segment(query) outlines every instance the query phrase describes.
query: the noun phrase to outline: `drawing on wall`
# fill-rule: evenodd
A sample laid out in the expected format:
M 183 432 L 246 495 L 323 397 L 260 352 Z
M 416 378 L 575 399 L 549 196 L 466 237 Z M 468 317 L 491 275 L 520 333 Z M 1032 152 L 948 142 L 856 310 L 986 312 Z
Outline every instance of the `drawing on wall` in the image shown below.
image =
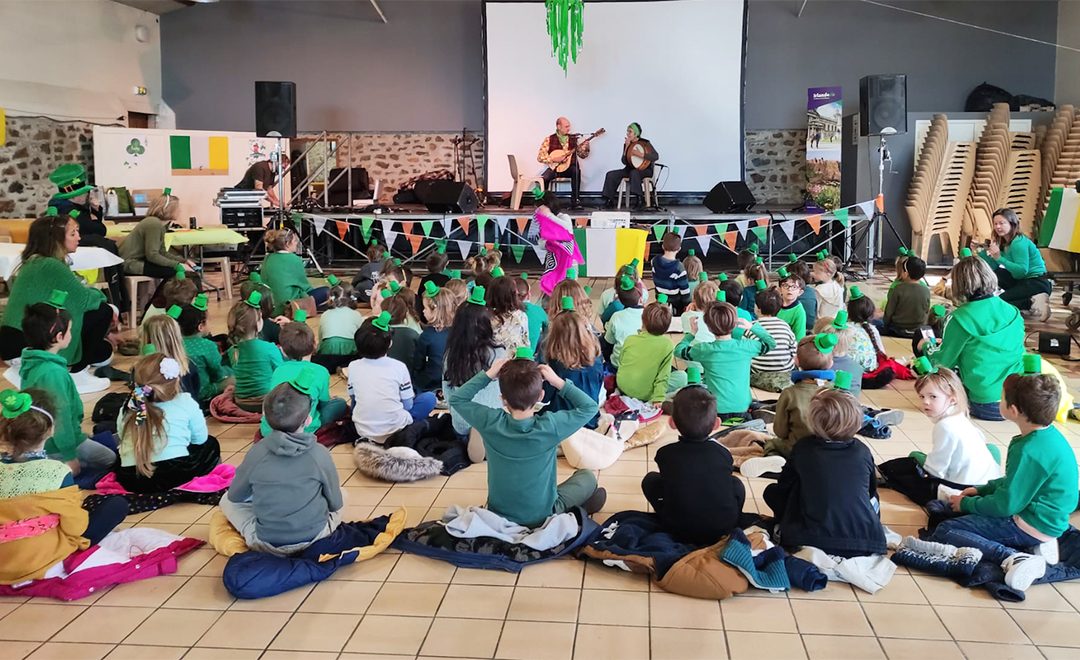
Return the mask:
M 126 155 L 123 162 L 124 166 L 129 169 L 138 167 L 140 162 L 140 157 L 146 153 L 146 145 L 138 138 L 132 138 L 125 149 Z
M 261 161 L 270 160 L 270 151 L 266 143 L 258 139 L 251 139 L 249 142 L 249 148 L 247 156 L 247 162 L 249 166 Z
M 229 148 L 227 136 L 205 136 L 173 135 L 170 138 L 170 156 L 172 175 L 182 176 L 229 175 Z

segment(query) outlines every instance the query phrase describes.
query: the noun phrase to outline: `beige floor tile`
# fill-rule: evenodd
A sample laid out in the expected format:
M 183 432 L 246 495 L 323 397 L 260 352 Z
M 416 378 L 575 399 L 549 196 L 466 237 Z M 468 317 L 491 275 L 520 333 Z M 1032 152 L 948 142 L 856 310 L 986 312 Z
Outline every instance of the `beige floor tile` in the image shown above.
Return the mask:
M 400 654 L 412 656 L 419 652 L 433 619 L 396 616 L 383 616 L 368 614 L 363 619 L 344 647 L 345 652 L 384 654 Z
M 527 566 L 523 569 L 519 575 L 517 583 L 518 587 L 546 587 L 581 588 L 584 570 L 584 562 L 568 559 L 560 559 Z
M 294 612 L 303 603 L 314 587 L 310 585 L 296 588 L 275 596 L 256 599 L 237 599 L 230 608 L 231 611 L 285 612 Z
M 28 660 L 99 660 L 107 655 L 115 647 L 111 644 L 73 643 L 49 642 L 40 646 L 33 652 L 27 656 Z
M 362 616 L 356 615 L 309 613 L 296 613 L 288 622 L 273 641 L 270 647 L 279 650 L 341 651 L 360 622 Z
M 654 591 L 649 594 L 649 625 L 652 627 L 721 630 L 723 626 L 719 601 L 691 598 L 659 591 Z
M 194 575 L 214 557 L 218 555 L 214 550 L 206 548 L 200 548 L 181 557 L 178 562 L 178 568 L 175 576 L 189 576 Z
M 917 639 L 946 640 L 951 638 L 932 608 L 922 606 L 880 603 L 865 603 L 863 609 L 878 637 L 893 637 L 907 639 Z
M 337 570 L 328 580 L 333 581 L 372 581 L 382 583 L 389 575 L 402 555 L 385 552 L 368 560 L 356 562 L 345 566 Z
M 578 619 L 579 623 L 631 626 L 649 626 L 649 595 L 641 592 L 594 590 L 582 590 Z
M 162 523 L 175 524 L 193 524 L 207 512 L 207 507 L 203 505 L 183 503 L 179 503 L 164 507 L 149 513 L 140 523 L 149 527 Z
M 791 605 L 800 634 L 840 634 L 854 636 L 872 636 L 874 633 L 866 620 L 859 603 L 826 601 L 792 600 Z
M 188 577 L 168 576 L 163 576 L 152 579 L 117 585 L 98 601 L 99 605 L 141 607 L 160 607 L 178 590 L 187 582 Z
M 811 660 L 870 660 L 879 659 L 884 660 L 886 656 L 877 639 L 872 637 L 852 637 L 837 635 L 811 635 L 803 634 L 802 639 L 808 655 Z
M 46 641 L 80 615 L 86 608 L 79 606 L 28 603 L 23 605 L 6 616 L 0 624 L 0 639 L 15 641 Z
M 793 633 L 798 632 L 790 602 L 787 598 L 776 598 L 744 597 L 740 596 L 720 602 L 725 630 L 760 632 Z
M 1008 612 L 1034 644 L 1041 645 L 1071 647 L 1080 647 L 1080 614 L 1068 613 L 1033 611 L 1021 611 L 1016 610 Z
M 262 650 L 226 648 L 200 648 L 192 648 L 184 657 L 187 660 L 257 660 L 262 654 Z
M 1080 649 L 1063 647 L 1043 646 L 1037 647 L 1047 660 L 1080 660 Z
M 1001 608 L 1001 604 L 996 600 L 985 589 L 974 589 L 963 587 L 951 579 L 915 574 L 914 579 L 930 603 L 937 605 L 953 606 Z
M 151 658 L 155 660 L 180 660 L 189 649 L 183 648 L 133 645 L 121 645 L 114 648 L 106 657 L 110 660 L 146 660 Z
M 607 490 L 609 494 L 640 494 L 642 476 L 629 475 L 631 476 L 614 475 L 603 473 L 599 480 L 599 485 Z
M 983 643 L 967 641 L 959 641 L 958 644 L 964 654 L 969 658 L 978 658 L 978 660 L 1040 660 L 1044 656 L 1034 645 L 1010 645 L 995 643 Z
M 198 642 L 198 646 L 233 649 L 265 649 L 290 618 L 289 613 L 261 612 L 225 612 Z
M 6 659 L 19 660 L 26 657 L 36 649 L 40 644 L 39 642 L 21 641 L 0 641 L 0 656 Z
M 426 584 L 398 583 L 386 582 L 368 609 L 370 613 L 378 615 L 421 616 L 433 616 L 437 611 L 447 587 L 443 584 Z
M 373 487 L 361 487 L 344 487 L 345 500 L 348 505 L 365 505 L 374 506 L 378 505 L 389 491 L 389 488 Z
M 153 608 L 126 608 L 101 606 L 99 605 L 88 609 L 68 625 L 53 638 L 54 641 L 64 642 L 119 643 L 153 613 Z
M 421 654 L 434 656 L 488 658 L 493 657 L 498 643 L 503 624 L 502 620 L 464 619 L 436 618 L 421 649 Z
M 954 639 L 958 641 L 977 641 L 1007 644 L 1029 644 L 1027 637 L 1005 610 L 990 610 L 973 612 L 971 608 L 948 606 L 935 606 L 934 608 Z
M 673 628 L 654 628 L 650 630 L 652 660 L 722 660 L 728 657 L 724 632 L 717 630 L 681 630 Z
M 472 505 L 482 506 L 486 503 L 487 493 L 486 488 L 467 489 L 463 488 L 447 488 L 442 490 L 433 502 L 433 506 L 438 506 L 447 507 L 451 505 L 456 505 L 464 507 Z
M 730 657 L 734 660 L 759 660 L 766 658 L 773 660 L 794 660 L 807 657 L 799 635 L 791 634 L 775 634 L 752 632 L 731 631 L 726 633 Z
M 270 650 L 265 652 L 260 656 L 260 660 L 335 660 L 339 657 L 337 653 L 329 652 L 308 652 Z
M 618 658 L 629 660 L 648 657 L 649 647 L 649 632 L 648 628 L 579 624 L 577 631 L 574 650 L 574 660 L 595 660 L 599 658 Z
M 226 610 L 236 599 L 229 594 L 220 578 L 212 577 L 196 577 L 191 578 L 161 606 L 168 608 L 191 609 Z
M 384 497 L 378 506 L 385 507 L 406 507 L 410 510 L 419 509 L 426 511 L 433 503 L 435 498 L 439 493 L 439 489 L 431 488 L 407 488 L 393 487 Z
M 391 582 L 404 582 L 449 584 L 455 572 L 455 566 L 446 562 L 416 555 L 406 554 L 400 558 L 387 580 Z
M 649 591 L 649 578 L 646 574 L 632 573 L 613 567 L 609 567 L 595 561 L 586 562 L 584 577 L 584 588 L 589 589 L 623 590 L 632 591 Z
M 155 612 L 128 637 L 124 642 L 140 645 L 192 647 L 215 622 L 221 616 L 220 612 L 204 610 L 161 609 Z
M 1063 598 L 1065 598 L 1074 609 L 1080 609 L 1080 583 L 1074 582 L 1062 582 L 1051 585 Z M 1042 585 L 1037 585 L 1028 590 L 1032 592 Z
M 854 592 L 854 588 L 849 584 L 833 581 L 829 581 L 825 589 L 812 592 L 808 592 L 800 590 L 793 590 L 789 593 L 789 597 L 793 600 L 815 600 L 856 601 L 857 598 Z M 751 589 L 751 594 L 756 595 L 762 594 Z
M 216 555 L 201 568 L 197 571 L 196 575 L 204 577 L 215 577 L 222 578 L 224 568 L 228 560 L 225 556 Z
M 440 617 L 446 617 L 478 619 L 505 619 L 514 589 L 509 587 L 462 585 L 451 585 L 447 590 L 437 614 Z
M 924 605 L 929 603 L 913 577 L 909 575 L 896 574 L 885 588 L 881 589 L 875 594 L 870 594 L 859 589 L 855 590 L 856 597 L 862 602 L 873 603 L 890 603 Z
M 515 589 L 507 615 L 508 620 L 559 622 L 576 622 L 581 592 L 576 589 L 550 589 L 520 586 Z
M 464 568 L 458 567 L 451 582 L 453 584 L 463 584 L 497 586 L 513 586 L 516 584 L 518 575 L 512 572 Z
M 327 581 L 316 585 L 298 609 L 302 612 L 323 613 L 364 614 L 378 592 L 380 585 L 368 582 Z
M 576 627 L 574 623 L 562 623 L 527 621 L 505 621 L 495 657 L 508 660 L 568 660 L 572 657 Z

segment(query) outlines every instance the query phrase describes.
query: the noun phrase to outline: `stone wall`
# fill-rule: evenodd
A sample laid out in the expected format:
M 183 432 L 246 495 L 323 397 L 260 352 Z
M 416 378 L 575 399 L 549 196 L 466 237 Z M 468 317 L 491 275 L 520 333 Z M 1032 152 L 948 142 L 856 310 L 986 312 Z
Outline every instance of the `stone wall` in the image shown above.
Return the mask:
M 803 129 L 789 130 L 785 129 L 767 130 L 762 129 L 745 131 L 745 180 L 759 204 L 789 205 L 793 206 L 801 204 L 806 183 L 806 155 L 805 144 L 807 131 Z
M 15 218 L 32 217 L 42 213 L 55 190 L 48 178 L 49 173 L 58 165 L 68 162 L 80 162 L 90 170 L 91 178 L 93 164 L 92 141 L 93 125 L 82 122 L 58 122 L 44 118 L 7 117 L 6 122 L 6 144 L 0 146 L 0 217 Z

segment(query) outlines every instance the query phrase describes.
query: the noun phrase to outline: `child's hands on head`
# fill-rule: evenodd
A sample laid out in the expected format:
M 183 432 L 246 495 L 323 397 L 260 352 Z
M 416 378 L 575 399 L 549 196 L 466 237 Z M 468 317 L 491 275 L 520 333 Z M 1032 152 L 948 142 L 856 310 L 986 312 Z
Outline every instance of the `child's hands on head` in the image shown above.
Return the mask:
M 742 317 L 738 317 L 735 324 L 735 328 L 741 328 L 745 331 L 749 331 L 753 326 L 752 322 L 749 321 Z
M 489 368 L 486 373 L 489 378 L 493 380 L 497 379 L 499 373 L 508 360 L 505 358 L 500 358 L 493 361 L 492 365 Z
M 560 378 L 551 368 L 548 364 L 539 364 L 539 370 L 543 379 L 557 389 L 561 389 L 565 383 L 564 379 Z

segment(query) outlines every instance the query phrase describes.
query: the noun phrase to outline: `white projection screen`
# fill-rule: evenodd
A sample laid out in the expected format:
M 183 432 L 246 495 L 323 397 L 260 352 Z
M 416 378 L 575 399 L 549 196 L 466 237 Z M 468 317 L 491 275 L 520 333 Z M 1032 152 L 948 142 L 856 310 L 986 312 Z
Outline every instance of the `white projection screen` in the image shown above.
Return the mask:
M 572 121 L 572 132 L 588 134 L 603 126 L 608 133 L 594 140 L 591 156 L 582 163 L 582 191 L 600 191 L 606 171 L 619 167 L 626 126 L 635 121 L 642 125 L 644 137 L 652 141 L 668 171 L 656 181 L 664 192 L 704 192 L 721 180 L 742 180 L 742 83 L 744 31 L 744 0 L 673 0 L 606 2 L 585 0 L 583 50 L 565 75 L 551 54 L 544 2 L 485 2 L 485 32 L 488 189 L 506 192 L 513 187 L 506 155 L 515 154 L 522 174 L 539 174 L 544 168 L 535 160 L 542 139 L 553 132 L 556 118 L 564 115 Z

